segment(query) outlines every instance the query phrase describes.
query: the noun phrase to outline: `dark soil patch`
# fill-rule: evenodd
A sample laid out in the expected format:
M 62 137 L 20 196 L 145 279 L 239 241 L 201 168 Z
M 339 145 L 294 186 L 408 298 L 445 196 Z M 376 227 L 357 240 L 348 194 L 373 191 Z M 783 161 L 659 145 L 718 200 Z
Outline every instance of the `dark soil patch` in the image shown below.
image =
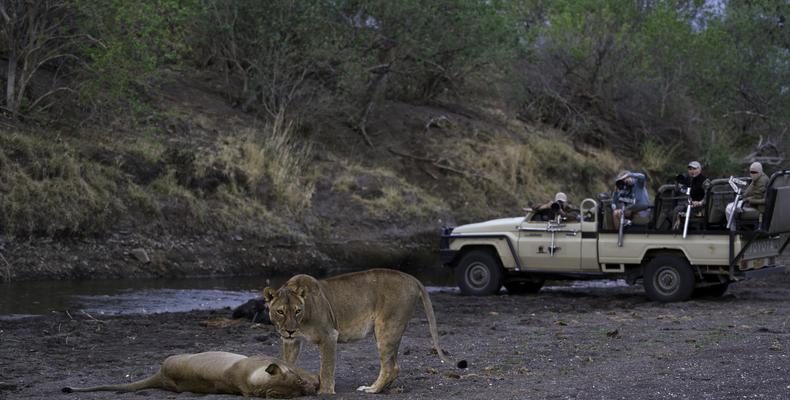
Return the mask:
M 781 274 L 770 280 L 755 280 L 732 285 L 728 294 L 719 299 L 702 299 L 664 305 L 648 301 L 639 287 L 545 290 L 534 296 L 463 297 L 455 293 L 432 293 L 443 345 L 454 357 L 468 360 L 470 368 L 462 370 L 441 364 L 431 349 L 427 323 L 419 310 L 411 322 L 400 348 L 401 374 L 386 394 L 375 398 L 466 399 L 729 399 L 740 398 L 785 399 L 790 396 L 788 372 L 790 343 L 790 274 Z M 109 382 L 125 382 L 152 374 L 167 355 L 213 350 L 280 355 L 280 341 L 270 325 L 226 323 L 230 310 L 194 312 L 94 319 L 86 315 L 57 313 L 30 319 L 0 322 L 0 398 L 19 399 L 79 398 L 84 399 L 166 399 L 195 397 L 154 390 L 128 394 L 95 393 L 65 395 L 58 391 L 65 385 L 92 385 Z M 373 398 L 355 391 L 357 386 L 371 383 L 377 375 L 378 359 L 372 337 L 359 342 L 339 345 L 336 398 Z M 299 365 L 317 371 L 319 358 L 315 346 L 306 345 Z M 204 398 L 240 398 L 232 396 L 208 396 Z

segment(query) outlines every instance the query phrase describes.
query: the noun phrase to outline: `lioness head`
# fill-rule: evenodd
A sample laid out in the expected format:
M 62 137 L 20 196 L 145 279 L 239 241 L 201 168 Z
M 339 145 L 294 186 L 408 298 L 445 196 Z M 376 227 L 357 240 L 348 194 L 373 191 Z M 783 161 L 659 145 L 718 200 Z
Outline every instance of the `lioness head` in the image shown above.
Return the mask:
M 263 296 L 269 306 L 269 311 L 270 319 L 283 339 L 293 339 L 298 335 L 302 320 L 305 302 L 305 288 L 299 288 L 293 289 L 285 286 L 277 290 L 268 287 L 264 289 Z
M 314 395 L 318 389 L 319 383 L 317 376 L 301 369 L 288 367 L 275 362 L 264 368 L 255 371 L 250 378 L 250 383 L 252 387 L 251 394 L 258 396 L 269 398 L 287 398 L 305 395 Z

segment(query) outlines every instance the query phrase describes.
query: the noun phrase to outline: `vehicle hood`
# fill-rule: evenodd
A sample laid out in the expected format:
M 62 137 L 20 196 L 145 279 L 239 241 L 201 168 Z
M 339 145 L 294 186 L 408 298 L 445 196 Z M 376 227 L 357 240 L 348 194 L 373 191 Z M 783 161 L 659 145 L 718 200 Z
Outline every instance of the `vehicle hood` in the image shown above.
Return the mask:
M 515 231 L 519 225 L 520 226 L 524 219 L 524 217 L 516 217 L 512 218 L 507 218 L 491 220 L 483 222 L 458 226 L 454 230 L 453 228 L 452 234 L 462 234 L 485 233 L 499 233 Z

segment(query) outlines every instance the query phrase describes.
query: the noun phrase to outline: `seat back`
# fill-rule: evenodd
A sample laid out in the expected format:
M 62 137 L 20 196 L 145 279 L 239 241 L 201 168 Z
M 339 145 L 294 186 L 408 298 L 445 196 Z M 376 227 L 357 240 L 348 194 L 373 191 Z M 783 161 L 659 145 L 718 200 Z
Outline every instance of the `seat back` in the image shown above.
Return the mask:
M 610 230 L 614 229 L 614 225 L 611 206 L 612 202 L 611 195 L 609 192 L 604 192 L 598 194 L 599 212 L 599 218 L 601 222 L 601 230 Z
M 652 226 L 659 230 L 667 230 L 671 228 L 673 212 L 678 200 L 674 199 L 676 186 L 673 184 L 664 184 L 657 189 L 654 208 Z
M 776 171 L 771 177 L 767 186 L 766 197 L 766 205 L 763 220 L 763 228 L 770 234 L 777 234 L 790 232 L 790 213 L 786 210 L 790 209 L 790 170 Z
M 726 206 L 735 199 L 735 193 L 729 183 L 729 178 L 718 178 L 710 181 L 711 185 L 706 194 L 706 208 L 705 212 L 707 216 L 707 223 L 710 225 L 726 225 Z

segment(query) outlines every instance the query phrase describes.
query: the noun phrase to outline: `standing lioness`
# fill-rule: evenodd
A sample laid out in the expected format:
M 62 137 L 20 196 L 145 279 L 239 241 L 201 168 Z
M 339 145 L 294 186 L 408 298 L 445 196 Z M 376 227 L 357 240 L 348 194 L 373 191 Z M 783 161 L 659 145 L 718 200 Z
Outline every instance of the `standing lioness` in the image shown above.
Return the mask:
M 270 318 L 281 336 L 283 343 L 283 357 L 287 362 L 296 363 L 301 344 L 298 338 L 302 337 L 318 345 L 320 354 L 319 393 L 334 394 L 334 373 L 336 362 L 336 343 L 364 338 L 373 328 L 382 365 L 378 377 L 371 386 L 359 386 L 358 390 L 373 393 L 380 392 L 397 377 L 399 370 L 397 355 L 402 336 L 419 300 L 421 300 L 428 322 L 433 344 L 443 362 L 451 363 L 438 345 L 438 333 L 431 301 L 423 285 L 415 277 L 394 270 L 374 269 L 368 271 L 344 274 L 321 281 L 307 275 L 295 275 L 278 290 L 267 287 L 262 293 L 269 305 Z
M 63 392 L 114 391 L 134 391 L 149 388 L 155 388 L 177 392 L 188 392 L 212 394 L 239 394 L 248 396 L 284 398 L 315 394 L 318 386 L 318 379 L 315 375 L 272 357 L 264 356 L 248 356 L 225 352 L 203 352 L 205 353 L 175 355 L 167 358 L 158 372 L 151 377 L 127 384 L 108 385 L 84 388 L 63 387 Z

